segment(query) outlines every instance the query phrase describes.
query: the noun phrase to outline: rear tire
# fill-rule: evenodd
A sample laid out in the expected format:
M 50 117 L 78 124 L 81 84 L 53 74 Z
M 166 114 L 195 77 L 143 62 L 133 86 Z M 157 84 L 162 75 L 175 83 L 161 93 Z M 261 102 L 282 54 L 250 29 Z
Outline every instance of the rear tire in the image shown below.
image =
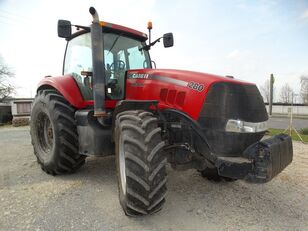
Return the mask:
M 228 182 L 232 182 L 237 180 L 235 179 L 233 179 L 228 177 L 220 176 L 218 173 L 217 168 L 207 168 L 201 171 L 200 172 L 202 177 L 203 177 L 211 181 L 218 182 L 224 181 Z
M 78 152 L 78 137 L 75 119 L 74 120 L 75 109 L 67 102 L 63 96 L 59 94 L 56 90 L 49 89 L 39 91 L 34 101 L 31 114 L 30 132 L 32 144 L 34 149 L 34 154 L 36 155 L 38 162 L 41 166 L 42 170 L 51 175 L 55 175 L 73 172 L 82 166 L 85 162 L 86 156 L 80 155 Z
M 115 133 L 116 155 L 116 162 L 118 179 L 119 195 L 120 203 L 126 215 L 131 216 L 138 216 L 152 214 L 160 210 L 165 202 L 166 189 L 166 167 L 167 159 L 163 150 L 165 143 L 161 138 L 161 129 L 157 125 L 157 119 L 152 113 L 145 111 L 125 111 L 116 116 Z

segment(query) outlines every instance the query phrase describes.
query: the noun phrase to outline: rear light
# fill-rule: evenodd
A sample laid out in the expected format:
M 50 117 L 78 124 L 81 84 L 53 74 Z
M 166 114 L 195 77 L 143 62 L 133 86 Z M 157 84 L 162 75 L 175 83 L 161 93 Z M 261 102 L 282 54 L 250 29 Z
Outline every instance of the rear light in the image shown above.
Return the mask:
M 231 119 L 227 121 L 225 129 L 227 132 L 246 133 L 252 133 L 263 132 L 267 130 L 267 121 L 259 122 L 256 123 L 239 120 L 237 120 Z

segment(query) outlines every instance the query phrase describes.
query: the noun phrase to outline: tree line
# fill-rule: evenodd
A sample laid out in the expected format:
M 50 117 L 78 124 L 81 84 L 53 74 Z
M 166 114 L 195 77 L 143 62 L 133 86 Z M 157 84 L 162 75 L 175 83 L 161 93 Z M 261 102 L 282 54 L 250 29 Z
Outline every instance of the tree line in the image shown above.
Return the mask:
M 285 103 L 302 103 L 307 105 L 308 103 L 308 75 L 302 75 L 300 78 L 300 92 L 296 93 L 288 83 L 287 83 L 283 85 L 278 93 L 278 99 L 274 97 L 274 101 L 276 102 Z M 268 80 L 261 86 L 260 87 L 261 95 L 263 96 L 264 102 L 269 102 L 270 94 L 270 81 Z M 274 86 L 274 92 L 276 92 L 276 88 Z
M 0 55 L 0 103 L 4 102 L 15 93 L 15 87 L 12 85 L 11 80 L 14 76 L 14 72 L 10 69 L 8 65 L 6 65 L 2 57 Z

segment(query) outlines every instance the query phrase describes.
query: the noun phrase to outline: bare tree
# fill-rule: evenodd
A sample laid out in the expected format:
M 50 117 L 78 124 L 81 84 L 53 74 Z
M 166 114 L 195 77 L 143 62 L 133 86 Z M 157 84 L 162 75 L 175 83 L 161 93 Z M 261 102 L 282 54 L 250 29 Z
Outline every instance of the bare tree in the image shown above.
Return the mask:
M 308 75 L 304 75 L 300 77 L 301 81 L 300 80 L 301 86 L 301 88 L 300 95 L 302 99 L 302 101 L 304 104 L 308 104 Z
M 280 93 L 280 101 L 283 103 L 292 103 L 294 92 L 292 88 L 290 87 L 288 83 L 287 83 L 281 88 Z
M 4 62 L 3 58 L 0 55 L 0 102 L 3 102 L 9 97 L 13 94 L 15 93 L 15 87 L 12 85 L 10 80 L 14 77 L 14 74 L 10 69 Z
M 265 102 L 269 103 L 270 97 L 270 81 L 268 80 L 266 80 L 262 86 L 260 88 L 262 97 L 263 97 L 264 102 Z

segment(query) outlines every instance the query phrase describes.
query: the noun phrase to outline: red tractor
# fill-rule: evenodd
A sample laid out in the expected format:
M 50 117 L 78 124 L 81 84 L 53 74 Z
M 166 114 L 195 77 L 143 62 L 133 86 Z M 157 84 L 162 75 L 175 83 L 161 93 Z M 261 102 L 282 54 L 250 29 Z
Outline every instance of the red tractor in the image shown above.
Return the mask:
M 196 169 L 206 178 L 217 181 L 222 180 L 232 181 L 238 179 L 256 183 L 264 183 L 269 181 L 284 169 L 292 160 L 293 154 L 291 137 L 281 134 L 269 139 L 261 140 L 267 130 L 268 116 L 261 96 L 256 85 L 229 77 L 224 77 L 197 72 L 163 69 L 156 69 L 155 64 L 150 58 L 149 49 L 162 39 L 165 47 L 173 47 L 173 35 L 169 32 L 151 43 L 151 23 L 148 24 L 149 36 L 138 31 L 118 25 L 99 21 L 98 14 L 92 6 L 90 10 L 94 22 L 89 26 L 74 25 L 78 30 L 73 35 L 71 22 L 64 20 L 58 20 L 58 36 L 66 39 L 67 43 L 63 66 L 63 77 L 46 77 L 39 84 L 31 115 L 31 135 L 34 152 L 41 167 L 48 174 L 55 175 L 74 172 L 84 164 L 87 156 L 105 156 L 115 154 L 117 170 L 120 202 L 125 213 L 130 216 L 137 216 L 155 213 L 161 209 L 165 201 L 167 176 L 166 169 L 167 162 L 175 169 Z

